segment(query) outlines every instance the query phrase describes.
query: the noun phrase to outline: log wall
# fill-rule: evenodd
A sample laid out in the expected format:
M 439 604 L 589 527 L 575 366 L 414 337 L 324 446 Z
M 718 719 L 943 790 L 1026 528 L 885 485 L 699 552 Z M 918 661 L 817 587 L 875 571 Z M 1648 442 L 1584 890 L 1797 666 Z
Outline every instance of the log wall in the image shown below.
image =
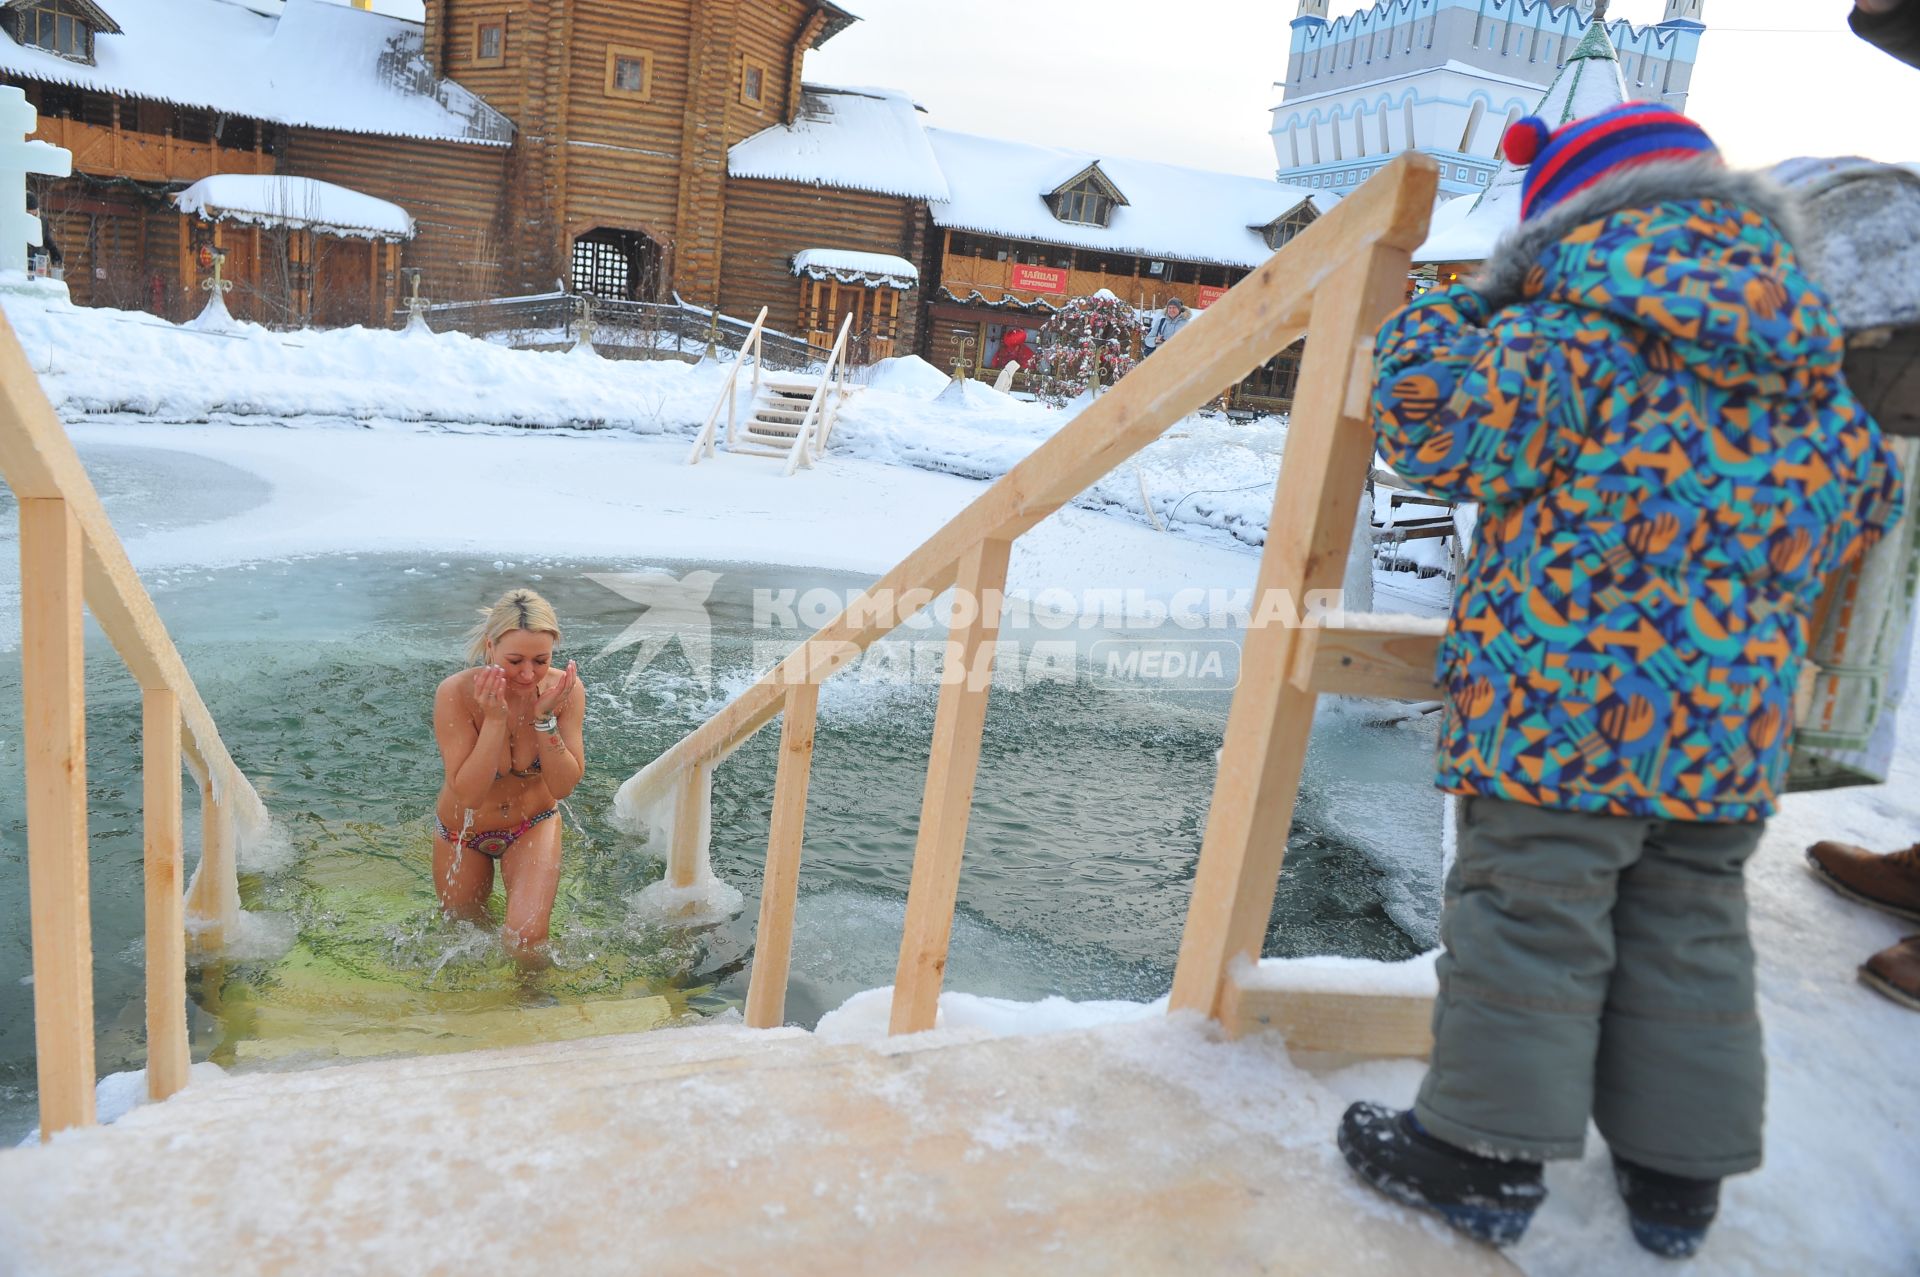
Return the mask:
M 432 0 L 426 45 L 445 73 L 513 119 L 519 132 L 505 171 L 503 291 L 543 290 L 569 271 L 573 240 L 598 229 L 639 233 L 658 245 L 663 294 L 671 287 L 693 300 L 711 301 L 720 279 L 727 205 L 725 191 L 726 150 L 733 143 L 789 118 L 798 105 L 801 55 L 820 30 L 823 14 L 808 0 L 584 0 L 560 5 L 520 0 Z M 650 70 L 644 93 L 619 92 L 610 85 L 610 60 L 616 51 L 643 56 Z M 477 30 L 487 23 L 502 23 L 505 40 L 497 66 L 478 59 Z M 758 73 L 757 100 L 746 92 L 749 67 Z
M 804 334 L 801 280 L 790 272 L 793 255 L 809 247 L 894 254 L 916 264 L 928 279 L 925 221 L 916 202 L 899 197 L 759 180 L 728 181 L 721 308 L 726 313 L 750 318 L 762 304 L 769 307 L 769 325 L 797 335 Z M 896 353 L 918 349 L 923 296 L 918 289 L 904 295 Z
M 503 197 L 508 158 L 505 148 L 290 129 L 280 160 L 281 172 L 333 182 L 400 205 L 414 217 L 417 236 L 403 248 L 401 265 L 423 269 L 422 294 L 434 300 L 469 300 L 512 292 L 504 255 L 506 206 Z

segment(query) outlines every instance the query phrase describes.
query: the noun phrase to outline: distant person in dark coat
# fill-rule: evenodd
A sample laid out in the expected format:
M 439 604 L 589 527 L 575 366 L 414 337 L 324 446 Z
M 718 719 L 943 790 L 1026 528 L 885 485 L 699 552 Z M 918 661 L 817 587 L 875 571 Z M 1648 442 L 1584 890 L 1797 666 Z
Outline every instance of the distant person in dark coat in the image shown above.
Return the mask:
M 41 244 L 37 247 L 29 245 L 29 258 L 30 266 L 36 256 L 44 257 L 49 267 L 55 269 L 63 269 L 63 256 L 45 214 L 40 210 L 37 197 L 30 191 L 26 196 L 26 208 L 28 213 L 38 217 L 41 230 Z

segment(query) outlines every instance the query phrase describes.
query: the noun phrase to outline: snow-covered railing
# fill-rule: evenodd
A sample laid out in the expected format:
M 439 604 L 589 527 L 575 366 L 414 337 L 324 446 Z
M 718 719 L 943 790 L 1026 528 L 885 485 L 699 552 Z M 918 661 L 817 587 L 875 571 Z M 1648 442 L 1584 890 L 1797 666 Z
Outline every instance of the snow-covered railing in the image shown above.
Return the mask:
M 1425 237 L 1439 175 L 1435 160 L 1413 152 L 1399 157 L 1233 288 L 1146 362 L 1056 433 L 753 685 L 621 786 L 615 819 L 666 839 L 670 896 L 698 901 L 706 884 L 712 770 L 753 733 L 783 715 L 755 952 L 746 1009 L 748 1025 L 773 1028 L 783 1017 L 814 729 L 821 683 L 952 587 L 968 597 L 951 626 L 926 778 L 889 1027 L 898 1034 L 932 1028 L 948 949 L 1012 541 L 1304 335 L 1307 343 L 1258 581 L 1252 609 L 1174 982 L 1172 1007 L 1217 1017 L 1236 1030 L 1264 1022 L 1322 1028 L 1302 1038 L 1325 1050 L 1351 1040 L 1385 1053 L 1418 1053 L 1425 1045 L 1395 1027 L 1413 1022 L 1401 1000 L 1377 1004 L 1357 994 L 1242 988 L 1244 973 L 1254 971 L 1271 912 L 1317 697 L 1333 689 L 1426 700 L 1434 696 L 1435 627 L 1386 621 L 1336 630 L 1285 623 L 1311 591 L 1339 588 L 1374 451 L 1368 416 L 1373 330 L 1404 297 L 1412 251 Z
M 91 612 L 142 689 L 147 1082 L 150 1098 L 163 1099 L 185 1084 L 189 1065 L 185 982 L 188 915 L 199 947 L 219 948 L 239 919 L 235 838 L 265 834 L 266 810 L 225 747 L 201 696 L 156 612 L 9 323 L 0 314 L 0 468 L 19 502 L 21 651 L 35 1031 L 42 1138 L 95 1120 L 95 1070 L 84 693 L 84 612 Z M 200 787 L 203 855 L 183 901 L 182 760 Z
M 738 381 L 742 370 L 751 359 L 753 369 L 752 382 L 748 392 L 749 402 L 758 393 L 763 365 L 762 345 L 764 321 L 768 310 L 763 306 L 740 347 L 715 406 L 697 436 L 688 460 L 689 465 L 698 464 L 701 459 L 714 454 L 714 438 L 721 409 L 725 407 L 727 418 L 727 440 L 730 450 L 736 443 L 738 418 L 736 398 Z

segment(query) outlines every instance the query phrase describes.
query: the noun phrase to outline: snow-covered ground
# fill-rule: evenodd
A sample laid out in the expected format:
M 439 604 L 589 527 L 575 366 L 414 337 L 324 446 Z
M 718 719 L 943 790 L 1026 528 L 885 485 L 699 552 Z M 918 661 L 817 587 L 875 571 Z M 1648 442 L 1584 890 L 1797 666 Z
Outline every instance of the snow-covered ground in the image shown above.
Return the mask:
M 683 454 L 719 397 L 729 367 L 665 360 L 609 360 L 581 350 L 559 353 L 515 351 L 456 333 L 401 334 L 357 328 L 283 333 L 248 324 L 177 326 L 143 313 L 76 307 L 56 298 L 9 294 L 4 308 L 30 362 L 65 420 L 137 420 L 150 423 L 336 424 L 378 430 L 430 425 L 463 430 L 526 427 L 672 439 Z M 979 382 L 943 397 L 949 378 L 917 357 L 904 357 L 862 373 L 869 384 L 849 401 L 835 430 L 832 455 L 979 479 L 998 477 L 1072 416 L 1002 394 Z M 1145 524 L 1142 481 L 1160 519 L 1254 546 L 1262 542 L 1285 428 L 1269 419 L 1245 425 L 1197 415 L 1080 498 L 1082 508 L 1125 511 Z M 778 467 L 763 461 L 723 457 L 721 464 L 779 480 Z
M 44 384 L 86 449 L 139 448 L 156 479 L 151 518 L 121 528 L 143 573 L 317 552 L 412 550 L 514 555 L 563 554 L 780 562 L 868 572 L 887 568 L 1057 427 L 1062 416 L 973 387 L 960 405 L 933 404 L 940 377 L 913 363 L 894 364 L 848 408 L 834 450 L 815 471 L 784 479 L 775 463 L 724 454 L 693 469 L 684 464 L 689 438 L 711 405 L 721 370 L 510 352 L 462 338 L 348 332 L 211 336 L 120 313 L 7 301 L 7 312 Z M 1723 1219 L 1699 1260 L 1671 1266 L 1642 1255 L 1629 1239 L 1597 1139 L 1585 1161 L 1550 1170 L 1551 1200 L 1513 1260 L 1534 1277 L 1624 1273 L 1905 1275 L 1920 1272 L 1920 1219 L 1911 1190 L 1920 1174 L 1920 1134 L 1911 1087 L 1920 1020 L 1855 983 L 1855 964 L 1903 933 L 1893 921 L 1838 899 L 1806 875 L 1800 849 L 1824 836 L 1892 849 L 1920 834 L 1920 693 L 1901 710 L 1908 743 L 1889 787 L 1789 798 L 1749 876 L 1771 1065 L 1768 1166 L 1729 1184 Z M 1249 585 L 1269 494 L 1283 429 L 1194 420 L 1149 453 L 1142 466 L 1163 519 L 1178 505 L 1174 534 L 1151 531 L 1139 510 L 1139 482 L 1129 470 L 1018 542 L 1011 584 L 1031 588 L 1130 585 L 1160 596 L 1181 588 Z M 1324 1119 L 1349 1098 L 1411 1099 L 1419 1067 L 1375 1062 L 1324 1075 L 1276 1070 L 1270 1101 L 1291 1122 Z M 953 996 L 943 1002 L 946 1025 L 1004 1032 L 1040 1031 L 1153 1013 L 1143 1006 L 1021 1008 Z M 875 1030 L 874 995 L 863 995 L 821 1024 L 822 1033 L 855 1038 Z M 1433 601 L 1403 575 L 1380 582 L 1396 607 Z M 1190 488 L 1249 489 L 1184 500 Z M 1245 1045 L 1250 1068 L 1272 1050 Z

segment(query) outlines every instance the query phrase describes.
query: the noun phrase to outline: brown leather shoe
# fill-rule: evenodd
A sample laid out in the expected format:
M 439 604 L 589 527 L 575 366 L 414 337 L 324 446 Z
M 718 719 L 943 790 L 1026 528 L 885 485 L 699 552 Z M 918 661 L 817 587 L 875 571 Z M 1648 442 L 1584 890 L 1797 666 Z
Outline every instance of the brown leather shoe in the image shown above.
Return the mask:
M 1816 876 L 1842 895 L 1900 917 L 1920 922 L 1920 845 L 1882 855 L 1845 843 L 1823 841 L 1807 849 L 1807 859 Z
M 1859 970 L 1860 979 L 1880 993 L 1910 1008 L 1920 1010 L 1920 934 L 1905 939 L 1871 957 Z

